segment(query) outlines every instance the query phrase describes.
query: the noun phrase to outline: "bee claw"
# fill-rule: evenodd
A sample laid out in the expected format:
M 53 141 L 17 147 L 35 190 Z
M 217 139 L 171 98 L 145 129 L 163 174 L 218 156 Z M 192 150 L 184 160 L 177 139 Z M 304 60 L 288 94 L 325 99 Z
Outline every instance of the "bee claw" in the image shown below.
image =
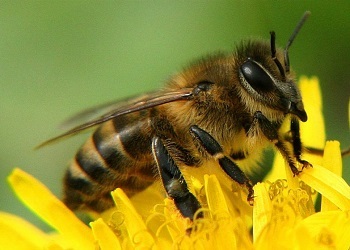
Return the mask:
M 249 194 L 247 200 L 250 206 L 253 206 L 254 204 L 254 202 L 255 196 L 251 196 L 250 198 Z
M 312 167 L 311 168 L 314 166 L 312 164 L 305 160 L 299 160 L 299 164 L 300 162 L 303 166 L 302 165 L 302 170 L 306 168 Z
M 305 160 L 298 159 L 298 162 L 303 165 L 302 166 L 301 170 L 300 170 L 293 165 L 290 166 L 293 173 L 293 177 L 298 176 L 301 172 L 302 174 L 303 169 L 311 167 L 312 169 L 313 165 L 312 164 Z
M 302 171 L 297 169 L 296 171 L 293 171 L 293 177 L 295 177 L 299 175 L 301 172 L 302 174 Z
M 293 164 L 291 165 L 290 163 L 290 167 L 292 171 L 293 175 L 293 177 L 295 177 L 299 175 L 302 171 L 300 170 Z
M 246 184 L 248 188 L 248 191 L 247 200 L 250 206 L 253 206 L 254 205 L 254 201 L 255 197 L 253 187 L 251 183 L 250 182 Z

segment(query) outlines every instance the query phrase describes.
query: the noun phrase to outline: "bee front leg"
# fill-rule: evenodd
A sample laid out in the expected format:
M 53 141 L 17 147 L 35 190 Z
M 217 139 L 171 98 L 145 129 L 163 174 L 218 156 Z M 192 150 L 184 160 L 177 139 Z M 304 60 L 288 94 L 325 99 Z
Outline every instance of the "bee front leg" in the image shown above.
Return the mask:
M 208 153 L 218 161 L 220 166 L 227 175 L 233 180 L 241 185 L 245 185 L 248 190 L 248 195 L 247 200 L 252 206 L 253 202 L 254 196 L 253 186 L 250 180 L 238 166 L 238 165 L 226 156 L 224 155 L 222 147 L 219 144 L 211 135 L 202 129 L 197 126 L 191 126 L 190 131 L 193 136 Z
M 302 169 L 303 168 L 308 167 L 312 167 L 312 165 L 308 162 L 304 160 L 301 159 L 302 147 L 302 145 L 300 137 L 300 131 L 299 122 L 297 119 L 293 118 L 292 117 L 290 127 L 292 135 L 292 142 L 294 155 L 297 161 L 303 165 Z
M 299 123 L 292 123 L 291 125 L 293 145 L 293 156 L 290 152 L 286 146 L 283 140 L 279 137 L 277 129 L 262 113 L 261 111 L 256 111 L 254 115 L 254 119 L 252 124 L 258 123 L 261 130 L 267 139 L 271 141 L 275 145 L 282 155 L 287 161 L 292 172 L 295 177 L 297 175 L 302 172 L 295 166 L 295 160 L 304 165 L 302 166 L 304 167 L 312 165 L 306 161 L 300 159 L 302 145 L 301 144 L 299 130 Z
M 159 137 L 154 137 L 152 141 L 152 150 L 158 169 L 162 182 L 167 193 L 169 197 L 173 199 L 176 206 L 182 215 L 189 218 L 193 220 L 195 214 L 198 209 L 201 208 L 199 201 L 196 198 L 189 190 L 186 182 L 180 170 L 170 155 Z M 203 217 L 202 213 L 199 213 L 197 217 Z

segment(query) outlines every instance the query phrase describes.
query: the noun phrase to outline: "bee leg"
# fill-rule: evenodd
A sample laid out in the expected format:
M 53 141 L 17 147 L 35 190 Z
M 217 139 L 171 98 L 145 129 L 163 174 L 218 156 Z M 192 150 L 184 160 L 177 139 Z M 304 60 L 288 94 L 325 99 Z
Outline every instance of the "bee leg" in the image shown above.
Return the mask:
M 300 137 L 300 131 L 299 122 L 297 119 L 293 118 L 291 120 L 291 124 L 292 142 L 294 155 L 297 161 L 303 165 L 302 169 L 308 167 L 313 167 L 311 166 L 313 165 L 306 161 L 301 159 L 302 147 L 302 145 Z
M 247 199 L 250 204 L 253 205 L 254 193 L 252 184 L 248 177 L 244 173 L 238 166 L 238 165 L 226 156 L 224 155 L 222 147 L 219 144 L 211 135 L 202 129 L 194 125 L 189 128 L 191 133 L 194 137 L 201 145 L 212 157 L 218 161 L 220 166 L 227 175 L 233 180 L 241 185 L 245 185 L 248 190 L 248 197 Z
M 261 130 L 267 139 L 269 139 L 275 145 L 282 155 L 287 161 L 291 170 L 292 171 L 294 176 L 298 175 L 301 171 L 299 171 L 297 167 L 295 165 L 294 159 L 298 159 L 295 155 L 297 155 L 299 150 L 298 148 L 300 147 L 300 152 L 301 154 L 301 146 L 300 135 L 299 137 L 299 141 L 298 143 L 298 138 L 296 138 L 295 146 L 293 145 L 294 155 L 292 157 L 291 155 L 283 141 L 279 137 L 278 132 L 275 126 L 263 115 L 261 111 L 257 111 L 254 113 L 254 117 L 253 124 L 258 123 Z M 294 137 L 298 137 L 299 132 L 295 131 L 291 133 L 294 140 Z M 295 126 L 294 130 L 298 129 Z M 303 165 L 304 167 L 304 163 L 301 162 Z M 300 154 L 299 155 L 299 159 L 300 159 Z M 294 147 L 296 147 L 296 149 L 294 149 Z
M 196 198 L 189 190 L 186 182 L 180 170 L 170 155 L 159 137 L 154 137 L 152 141 L 152 149 L 153 153 L 163 185 L 169 197 L 173 199 L 176 206 L 182 215 L 189 218 L 193 220 L 195 214 L 198 209 L 201 208 L 199 201 Z M 203 213 L 199 213 L 196 217 L 203 217 Z

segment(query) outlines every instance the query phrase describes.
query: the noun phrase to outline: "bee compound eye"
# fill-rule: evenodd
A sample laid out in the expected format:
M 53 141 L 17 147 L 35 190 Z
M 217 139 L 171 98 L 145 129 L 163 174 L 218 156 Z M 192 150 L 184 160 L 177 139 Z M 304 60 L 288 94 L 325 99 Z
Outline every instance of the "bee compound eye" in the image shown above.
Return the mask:
M 242 64 L 240 68 L 241 72 L 243 76 L 247 82 L 252 88 L 258 92 L 266 92 L 271 91 L 275 88 L 273 79 L 267 73 L 265 69 L 260 65 L 254 61 L 249 58 L 249 59 Z

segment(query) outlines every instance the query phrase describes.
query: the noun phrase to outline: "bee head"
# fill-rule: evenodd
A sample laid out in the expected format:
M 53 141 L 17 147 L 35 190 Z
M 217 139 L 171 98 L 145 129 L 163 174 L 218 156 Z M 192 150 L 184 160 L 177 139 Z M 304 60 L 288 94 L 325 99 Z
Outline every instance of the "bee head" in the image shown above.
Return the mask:
M 307 115 L 304 108 L 301 96 L 290 71 L 290 67 L 288 50 L 300 29 L 310 14 L 310 12 L 305 12 L 305 13 L 289 39 L 283 52 L 280 50 L 276 51 L 275 40 L 275 32 L 270 32 L 271 37 L 270 42 L 270 49 L 267 44 L 257 43 L 249 43 L 240 50 L 238 54 L 240 54 L 239 70 L 239 75 L 240 83 L 250 96 L 253 102 L 256 101 L 262 103 L 264 106 L 269 107 L 274 110 L 280 111 L 286 114 L 290 113 L 297 116 L 303 122 L 307 121 Z M 281 61 L 285 63 L 283 67 Z
M 239 76 L 241 84 L 250 97 L 249 99 L 254 99 L 249 103 L 256 102 L 261 103 L 264 107 L 268 107 L 273 110 L 280 111 L 286 114 L 290 113 L 296 115 L 301 121 L 305 122 L 307 119 L 307 115 L 305 111 L 300 93 L 289 72 L 286 74 L 277 73 L 276 70 L 269 70 L 268 66 L 264 66 L 260 63 L 249 57 L 241 65 L 239 68 Z

